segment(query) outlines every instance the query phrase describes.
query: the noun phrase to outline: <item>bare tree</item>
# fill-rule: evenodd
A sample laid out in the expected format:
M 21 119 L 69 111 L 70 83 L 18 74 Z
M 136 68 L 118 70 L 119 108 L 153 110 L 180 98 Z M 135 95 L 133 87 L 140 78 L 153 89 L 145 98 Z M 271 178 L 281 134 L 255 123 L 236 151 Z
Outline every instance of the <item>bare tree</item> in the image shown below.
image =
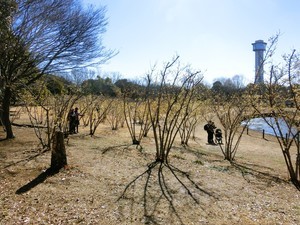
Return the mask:
M 99 96 L 93 95 L 84 95 L 81 102 L 80 103 L 80 110 L 83 115 L 86 115 L 87 113 L 87 116 L 84 116 L 81 118 L 83 122 L 84 127 L 85 126 L 89 126 L 90 119 L 90 115 L 89 114 L 94 104 L 94 101 L 97 101 L 98 97 Z
M 138 99 L 134 100 L 130 100 L 125 97 L 123 99 L 124 108 L 124 113 L 125 121 L 131 137 L 132 139 L 132 144 L 135 145 L 140 145 L 143 137 L 147 136 L 147 132 L 148 132 L 150 128 L 149 113 L 147 105 L 145 99 L 143 100 Z
M 197 92 L 195 87 L 202 81 L 202 77 L 197 77 L 200 72 L 193 72 L 188 68 L 180 68 L 180 64 L 176 67 L 175 65 L 179 57 L 176 57 L 173 61 L 166 64 L 163 71 L 161 71 L 157 80 L 157 91 L 148 97 L 148 105 L 153 132 L 156 145 L 156 160 L 161 162 L 168 163 L 168 158 L 169 154 L 179 130 L 189 114 L 190 105 Z M 148 88 L 152 86 L 153 79 L 150 74 L 148 77 Z M 173 67 L 177 68 L 172 72 Z M 172 75 L 172 78 L 168 76 Z M 149 89 L 149 93 L 151 93 Z
M 104 122 L 107 117 L 107 114 L 111 107 L 113 102 L 113 100 L 105 97 L 103 96 L 89 96 L 89 100 L 90 102 L 89 107 L 87 107 L 86 113 L 88 117 L 89 120 L 88 125 L 89 123 L 90 133 L 88 133 L 92 136 L 94 135 L 99 125 Z
M 111 104 L 109 109 L 106 114 L 106 119 L 111 126 L 112 130 L 118 130 L 120 125 L 124 124 L 124 118 L 123 109 L 122 100 L 118 99 L 119 98 L 115 98 L 111 100 Z
M 149 164 L 147 170 L 138 176 L 131 182 L 126 187 L 119 200 L 129 198 L 125 195 L 130 186 L 137 182 L 141 177 L 146 176 L 143 199 L 144 213 L 146 223 L 155 222 L 153 216 L 148 208 L 151 200 L 158 196 L 159 200 L 153 204 L 156 208 L 161 199 L 165 198 L 169 204 L 170 208 L 178 220 L 180 224 L 184 224 L 181 217 L 177 212 L 174 202 L 174 187 L 170 187 L 168 183 L 167 175 L 171 175 L 187 192 L 190 197 L 198 204 L 198 200 L 190 189 L 193 188 L 210 196 L 213 195 L 199 187 L 191 178 L 189 174 L 177 168 L 169 162 L 169 155 L 176 138 L 181 128 L 189 113 L 189 110 L 196 94 L 196 88 L 202 79 L 200 72 L 194 72 L 188 67 L 181 67 L 177 57 L 166 64 L 161 72 L 155 76 L 154 71 L 147 75 L 147 105 L 149 112 L 149 117 L 152 125 L 152 129 L 156 148 L 156 152 L 155 161 Z M 157 175 L 155 176 L 159 185 L 160 193 L 151 194 L 148 188 L 151 186 L 150 182 L 154 175 L 151 173 L 157 169 Z M 183 178 L 187 183 L 183 182 Z
M 191 103 L 191 105 L 188 110 L 188 114 L 182 125 L 179 129 L 179 132 L 181 140 L 181 144 L 184 146 L 188 146 L 188 143 L 191 137 L 194 138 L 196 138 L 194 136 L 195 130 L 199 122 L 200 117 L 201 115 L 199 112 L 199 108 L 200 108 L 202 104 L 201 103 L 198 99 L 194 99 Z
M 242 75 L 235 75 L 232 77 L 232 81 L 236 89 L 241 89 L 245 87 L 245 77 Z
M 98 9 L 90 7 L 86 9 L 81 6 L 79 0 L 59 0 L 55 1 L 35 0 L 30 1 L 24 0 L 8 0 L 9 5 L 5 4 L 1 1 L 1 6 L 6 6 L 0 8 L 1 21 L 6 21 L 1 25 L 0 40 L 1 38 L 0 55 L 1 82 L 3 87 L 2 101 L 2 121 L 6 129 L 6 138 L 12 138 L 13 134 L 9 116 L 9 111 L 12 97 L 14 93 L 37 80 L 46 73 L 51 74 L 64 70 L 102 63 L 111 58 L 115 53 L 105 49 L 101 42 L 101 37 L 105 30 L 107 23 L 105 16 L 105 6 Z
M 132 144 L 135 145 L 140 146 L 142 138 L 147 136 L 151 126 L 149 115 L 149 111 L 147 103 L 147 98 L 145 94 L 146 87 L 142 85 L 127 85 L 126 87 L 127 80 L 122 86 L 120 83 L 123 81 L 119 81 L 120 88 L 123 94 L 123 108 L 124 118 L 132 140 Z
M 110 78 L 113 84 L 114 83 L 118 81 L 118 80 L 122 79 L 122 74 L 119 72 L 105 72 L 101 74 L 103 75 L 102 76 L 103 78 L 107 77 L 105 78 Z
M 227 96 L 219 95 L 214 97 L 209 104 L 212 110 L 215 114 L 217 118 L 222 126 L 222 130 L 224 131 L 224 146 L 219 143 L 220 148 L 226 160 L 233 161 L 237 152 L 241 138 L 247 126 L 249 119 L 253 115 L 253 111 L 250 104 L 247 96 L 238 94 L 233 94 L 235 95 Z M 245 121 L 245 125 L 241 127 L 242 121 Z

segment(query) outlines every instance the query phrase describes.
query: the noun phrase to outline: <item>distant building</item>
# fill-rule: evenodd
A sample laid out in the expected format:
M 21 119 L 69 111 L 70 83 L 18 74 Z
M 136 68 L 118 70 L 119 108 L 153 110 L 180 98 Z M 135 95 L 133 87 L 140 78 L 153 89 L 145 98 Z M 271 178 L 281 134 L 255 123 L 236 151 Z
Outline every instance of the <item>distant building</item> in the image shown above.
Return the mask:
M 264 51 L 265 53 L 267 43 L 266 43 L 262 40 L 258 40 L 254 42 L 256 43 L 252 43 L 253 47 L 253 51 L 255 52 L 255 78 L 254 82 L 255 84 L 264 83 Z

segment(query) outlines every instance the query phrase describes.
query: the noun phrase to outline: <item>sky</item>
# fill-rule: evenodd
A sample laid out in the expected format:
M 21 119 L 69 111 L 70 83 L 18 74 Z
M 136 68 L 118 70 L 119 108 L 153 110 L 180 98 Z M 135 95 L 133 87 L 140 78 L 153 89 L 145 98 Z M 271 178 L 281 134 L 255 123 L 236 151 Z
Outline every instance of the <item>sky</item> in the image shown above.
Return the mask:
M 84 4 L 98 6 L 106 6 L 108 22 L 107 29 L 102 38 L 104 47 L 119 51 L 119 53 L 99 68 L 104 73 L 119 72 L 122 78 L 137 79 L 144 76 L 156 64 L 158 69 L 162 69 L 163 64 L 171 60 L 175 55 L 179 55 L 181 64 L 189 64 L 195 70 L 201 70 L 205 81 L 210 84 L 219 78 L 231 78 L 235 75 L 243 75 L 247 84 L 254 81 L 255 54 L 252 50 L 252 44 L 257 40 L 263 40 L 268 43 L 269 38 L 280 32 L 280 35 L 274 59 L 275 63 L 280 62 L 282 54 L 289 53 L 294 49 L 300 52 L 300 30 L 298 24 L 300 20 L 300 0 L 294 0 L 82 0 Z

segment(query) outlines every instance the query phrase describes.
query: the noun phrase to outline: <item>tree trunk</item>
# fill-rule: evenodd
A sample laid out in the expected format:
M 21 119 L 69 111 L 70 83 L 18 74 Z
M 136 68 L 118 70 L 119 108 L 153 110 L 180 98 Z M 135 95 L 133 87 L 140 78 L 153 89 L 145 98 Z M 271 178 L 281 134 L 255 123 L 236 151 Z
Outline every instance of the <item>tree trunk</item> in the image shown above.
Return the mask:
M 2 103 L 2 110 L 1 117 L 4 128 L 5 126 L 6 135 L 6 139 L 10 139 L 14 138 L 14 135 L 12 130 L 12 126 L 10 120 L 10 105 L 12 94 L 11 88 L 9 87 L 5 87 L 4 92 Z
M 300 180 L 298 179 L 297 170 L 297 161 L 296 164 L 296 169 L 294 168 L 290 153 L 290 149 L 288 148 L 286 148 L 283 150 L 282 151 L 285 161 L 288 171 L 290 178 L 290 180 L 299 191 L 300 189 Z
M 52 148 L 51 163 L 51 170 L 56 171 L 60 170 L 62 168 L 67 165 L 67 158 L 65 149 L 64 138 L 64 133 L 60 131 L 56 131 L 54 136 Z

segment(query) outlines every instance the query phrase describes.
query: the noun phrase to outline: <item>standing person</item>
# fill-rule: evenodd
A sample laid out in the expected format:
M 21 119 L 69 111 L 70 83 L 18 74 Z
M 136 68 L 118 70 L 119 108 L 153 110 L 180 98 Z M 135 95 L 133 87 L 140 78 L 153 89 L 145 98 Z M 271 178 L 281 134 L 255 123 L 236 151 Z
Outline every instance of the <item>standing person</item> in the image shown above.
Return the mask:
M 214 130 L 216 127 L 214 123 L 213 121 L 212 123 L 211 119 L 204 127 L 204 130 L 206 130 L 208 135 L 207 140 L 208 138 L 208 144 L 215 145 L 214 138 Z
M 78 112 L 78 108 L 76 107 L 74 112 L 75 116 L 75 125 L 74 132 L 77 133 L 78 133 L 78 128 L 80 123 L 79 120 L 80 120 L 79 116 L 84 116 Z
M 75 113 L 74 109 L 71 109 L 69 113 L 67 118 L 69 122 L 69 134 L 74 134 L 75 132 Z

